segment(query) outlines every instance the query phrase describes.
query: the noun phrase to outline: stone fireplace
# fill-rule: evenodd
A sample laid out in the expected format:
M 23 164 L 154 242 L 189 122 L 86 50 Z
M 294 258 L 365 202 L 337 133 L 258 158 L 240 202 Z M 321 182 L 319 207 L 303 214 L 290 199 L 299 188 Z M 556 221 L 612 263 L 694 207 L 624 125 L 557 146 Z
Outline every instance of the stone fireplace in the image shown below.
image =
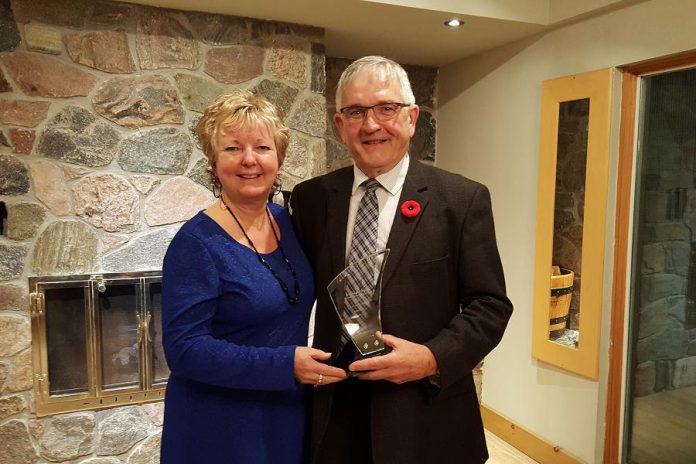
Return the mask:
M 219 94 L 235 87 L 260 92 L 284 110 L 293 134 L 281 175 L 284 190 L 291 190 L 297 182 L 349 163 L 349 158 L 331 130 L 332 95 L 324 95 L 347 62 L 325 57 L 322 28 L 220 15 L 167 10 L 107 1 L 79 0 L 0 0 L 0 213 L 6 212 L 0 235 L 0 464 L 59 462 L 105 464 L 158 462 L 163 402 L 122 406 L 48 415 L 37 415 L 32 359 L 35 353 L 32 345 L 29 278 L 35 276 L 72 276 L 159 270 L 166 247 L 181 223 L 213 201 L 203 156 L 192 133 L 203 109 Z M 408 68 L 420 103 L 426 111 L 410 150 L 414 159 L 435 159 L 435 68 Z
M 35 413 L 40 417 L 62 413 L 162 401 L 169 374 L 162 343 L 161 273 L 157 271 L 123 273 L 105 273 L 88 275 L 32 277 L 29 281 L 32 340 Z

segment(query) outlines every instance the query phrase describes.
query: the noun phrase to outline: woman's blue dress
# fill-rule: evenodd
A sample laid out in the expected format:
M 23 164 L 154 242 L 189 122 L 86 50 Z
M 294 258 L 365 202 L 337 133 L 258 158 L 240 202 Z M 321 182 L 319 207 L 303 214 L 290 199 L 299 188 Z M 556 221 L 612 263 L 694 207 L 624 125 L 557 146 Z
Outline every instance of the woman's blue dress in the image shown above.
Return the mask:
M 288 213 L 278 205 L 268 204 L 281 232 L 281 244 L 298 277 L 301 293 L 299 303 L 290 304 L 276 279 L 259 261 L 254 251 L 231 238 L 218 224 L 202 212 L 183 225 L 172 241 L 164 259 L 163 274 L 163 343 L 168 364 L 171 371 L 166 391 L 161 456 L 162 464 L 194 463 L 297 464 L 306 462 L 307 436 L 305 414 L 305 388 L 296 382 L 294 376 L 294 347 L 307 345 L 308 321 L 314 297 L 313 278 L 310 266 L 298 243 Z M 294 294 L 293 278 L 278 249 L 263 256 Z

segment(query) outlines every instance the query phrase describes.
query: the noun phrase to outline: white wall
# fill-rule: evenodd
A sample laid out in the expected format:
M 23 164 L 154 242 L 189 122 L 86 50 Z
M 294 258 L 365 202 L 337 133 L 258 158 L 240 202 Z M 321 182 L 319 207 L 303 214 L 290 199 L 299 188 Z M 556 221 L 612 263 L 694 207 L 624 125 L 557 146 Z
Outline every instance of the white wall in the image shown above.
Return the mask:
M 620 93 L 614 92 L 609 219 L 607 225 L 607 249 L 599 383 L 533 360 L 531 356 L 532 296 L 535 243 L 536 194 L 540 119 L 541 82 L 547 79 L 630 63 L 696 48 L 696 2 L 689 0 L 651 0 L 593 18 L 444 67 L 440 70 L 437 144 L 437 165 L 485 183 L 491 190 L 499 244 L 507 279 L 509 294 L 516 308 L 501 346 L 490 355 L 484 368 L 483 403 L 587 462 L 602 462 L 608 364 L 608 341 L 614 226 L 613 221 Z

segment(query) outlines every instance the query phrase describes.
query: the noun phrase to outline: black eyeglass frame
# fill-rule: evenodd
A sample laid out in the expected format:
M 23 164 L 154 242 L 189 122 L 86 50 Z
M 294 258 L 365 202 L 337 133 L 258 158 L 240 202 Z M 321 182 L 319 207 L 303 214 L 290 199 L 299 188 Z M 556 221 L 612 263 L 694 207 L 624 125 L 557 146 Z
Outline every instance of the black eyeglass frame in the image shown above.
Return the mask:
M 353 105 L 341 108 L 338 112 L 341 114 L 352 120 L 364 120 L 369 110 L 372 109 L 375 116 L 378 120 L 381 120 L 375 108 L 382 106 L 387 106 L 394 105 L 398 107 L 398 109 L 409 107 L 413 105 L 413 104 L 397 102 L 382 102 L 371 106 L 367 106 Z M 363 110 L 363 114 L 361 118 L 355 118 L 350 116 L 347 111 L 352 109 L 358 109 Z M 396 111 L 394 115 L 396 117 Z

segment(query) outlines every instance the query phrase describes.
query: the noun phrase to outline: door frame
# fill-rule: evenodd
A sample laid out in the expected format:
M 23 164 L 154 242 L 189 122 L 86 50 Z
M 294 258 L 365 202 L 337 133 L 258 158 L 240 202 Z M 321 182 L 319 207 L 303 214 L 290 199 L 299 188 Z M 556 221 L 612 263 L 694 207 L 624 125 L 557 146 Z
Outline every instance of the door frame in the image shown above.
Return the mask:
M 632 204 L 633 167 L 635 156 L 635 135 L 637 119 L 637 100 L 638 85 L 640 78 L 647 75 L 688 67 L 696 66 L 696 50 L 679 53 L 634 63 L 618 67 L 622 74 L 621 93 L 621 115 L 619 133 L 619 151 L 616 208 L 614 262 L 612 290 L 608 385 L 605 421 L 604 451 L 603 460 L 604 464 L 616 464 L 621 462 L 624 382 L 625 362 L 624 339 L 626 315 L 629 252 L 628 248 L 631 231 L 630 215 Z

